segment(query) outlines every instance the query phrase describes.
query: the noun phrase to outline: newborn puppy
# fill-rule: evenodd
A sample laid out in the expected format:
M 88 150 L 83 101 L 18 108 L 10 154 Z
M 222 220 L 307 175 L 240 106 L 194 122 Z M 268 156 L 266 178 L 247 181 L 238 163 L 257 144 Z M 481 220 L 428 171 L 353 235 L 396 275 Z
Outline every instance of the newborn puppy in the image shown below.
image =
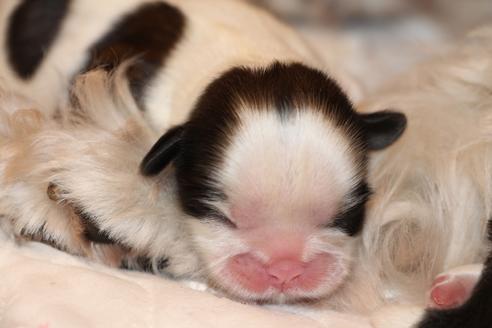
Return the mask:
M 165 132 L 141 162 L 141 172 L 148 178 L 117 176 L 111 169 L 104 172 L 112 176 L 110 184 L 100 175 L 81 184 L 74 179 L 87 179 L 81 171 L 71 170 L 72 183 L 65 185 L 55 181 L 56 185 L 73 196 L 73 203 L 84 204 L 88 215 L 98 218 L 100 232 L 128 243 L 151 247 L 154 254 L 168 249 L 156 250 L 151 243 L 165 235 L 163 223 L 149 220 L 144 215 L 117 225 L 116 214 L 121 215 L 123 209 L 153 207 L 156 202 L 145 203 L 150 190 L 136 188 L 115 198 L 109 190 L 128 190 L 132 183 L 168 181 L 176 184 L 180 207 L 186 216 L 178 224 L 186 224 L 203 265 L 203 273 L 209 281 L 232 296 L 251 301 L 291 301 L 328 296 L 344 282 L 350 271 L 355 240 L 363 225 L 365 204 L 371 191 L 366 181 L 368 151 L 385 148 L 398 139 L 405 127 L 405 116 L 388 111 L 359 116 L 336 81 L 321 70 L 326 66 L 295 33 L 265 13 L 239 1 L 219 0 L 153 1 L 131 0 L 119 1 L 117 6 L 93 0 L 56 1 L 47 6 L 41 2 L 5 0 L 0 5 L 1 21 L 6 52 L 0 58 L 0 73 L 15 90 L 29 95 L 50 110 L 76 73 L 98 67 L 111 71 L 126 59 L 131 59 L 125 71 L 132 94 L 147 120 L 157 132 Z M 147 146 L 141 144 L 128 152 L 129 160 L 121 152 L 103 165 L 131 167 Z M 93 155 L 83 151 L 80 156 L 84 164 Z M 81 143 L 90 136 L 76 137 Z M 114 206 L 106 209 L 103 200 Z M 160 206 L 170 206 L 167 198 Z M 94 192 L 98 188 L 107 188 L 102 192 Z
M 157 1 L 125 0 L 115 6 L 84 0 L 52 2 L 49 7 L 39 2 L 6 0 L 0 6 L 0 11 L 10 18 L 3 21 L 7 46 L 3 73 L 13 86 L 50 108 L 75 73 L 98 67 L 109 70 L 119 66 L 124 59 L 132 58 L 125 71 L 130 89 L 144 116 L 156 131 L 165 132 L 141 162 L 142 177 L 118 177 L 111 167 L 127 165 L 122 151 L 104 168 L 112 183 L 99 176 L 90 184 L 75 183 L 77 179 L 86 179 L 80 171 L 72 171 L 74 184 L 59 187 L 73 195 L 76 203 L 86 204 L 89 216 L 100 217 L 97 228 L 110 237 L 126 243 L 141 238 L 134 234 L 154 224 L 146 245 L 151 248 L 152 255 L 167 251 L 149 242 L 163 234 L 160 224 L 142 217 L 115 224 L 123 208 L 140 207 L 134 200 L 147 199 L 150 190 L 136 190 L 117 198 L 109 191 L 95 193 L 96 185 L 124 190 L 132 189 L 130 183 L 165 180 L 176 184 L 180 207 L 186 217 L 179 223 L 187 226 L 192 236 L 193 245 L 203 264 L 202 273 L 213 285 L 238 298 L 253 301 L 290 301 L 324 297 L 336 290 L 349 276 L 356 237 L 363 226 L 365 205 L 371 193 L 366 180 L 368 151 L 384 149 L 398 139 L 405 127 L 405 116 L 391 111 L 358 115 L 337 82 L 318 68 L 324 66 L 299 37 L 267 14 L 240 2 L 215 0 Z M 146 146 L 128 152 L 132 164 Z M 161 205 L 166 210 L 169 202 L 164 200 Z M 90 140 L 88 135 L 77 140 Z
M 375 188 L 368 210 L 366 224 L 362 233 L 363 243 L 361 249 L 380 283 L 383 303 L 419 305 L 423 308 L 430 305 L 419 327 L 489 327 L 491 322 L 490 307 L 492 299 L 490 246 L 492 241 L 489 222 L 492 215 L 492 95 L 490 91 L 492 84 L 492 28 L 488 26 L 474 32 L 448 52 L 412 70 L 364 102 L 359 108 L 361 112 L 371 112 L 383 107 L 399 108 L 408 118 L 408 128 L 396 146 L 371 156 L 372 173 L 368 182 Z M 350 295 L 354 295 L 358 285 L 366 281 L 367 272 L 362 271 L 360 277 L 352 280 Z M 357 302 L 368 311 L 372 305 L 360 298 Z M 353 298 L 348 303 L 352 309 L 357 305 Z M 483 273 L 481 269 L 481 263 L 485 263 Z

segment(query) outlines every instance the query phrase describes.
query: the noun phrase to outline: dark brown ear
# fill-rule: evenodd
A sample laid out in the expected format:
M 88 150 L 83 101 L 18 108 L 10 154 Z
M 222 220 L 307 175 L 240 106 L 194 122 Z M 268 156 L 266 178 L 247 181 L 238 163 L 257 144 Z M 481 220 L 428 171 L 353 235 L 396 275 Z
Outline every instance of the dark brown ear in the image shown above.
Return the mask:
M 401 113 L 386 110 L 373 113 L 360 115 L 366 132 L 367 139 L 367 143 L 369 150 L 380 150 L 389 146 L 397 140 L 403 133 L 407 124 L 407 120 L 405 115 Z
M 153 146 L 142 161 L 140 167 L 141 173 L 145 176 L 153 176 L 158 174 L 172 162 L 178 155 L 181 149 L 182 136 L 185 128 L 181 125 L 172 128 L 165 133 Z

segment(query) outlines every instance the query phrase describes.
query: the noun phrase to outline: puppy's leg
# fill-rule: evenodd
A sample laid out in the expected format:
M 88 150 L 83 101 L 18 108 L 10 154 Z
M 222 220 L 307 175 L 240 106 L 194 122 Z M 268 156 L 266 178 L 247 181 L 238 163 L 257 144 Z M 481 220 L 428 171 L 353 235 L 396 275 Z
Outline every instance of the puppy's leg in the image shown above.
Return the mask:
M 448 309 L 458 307 L 464 304 L 470 297 L 475 286 L 479 279 L 484 265 L 478 264 L 459 267 L 443 273 L 436 277 L 429 293 L 429 307 L 439 309 Z

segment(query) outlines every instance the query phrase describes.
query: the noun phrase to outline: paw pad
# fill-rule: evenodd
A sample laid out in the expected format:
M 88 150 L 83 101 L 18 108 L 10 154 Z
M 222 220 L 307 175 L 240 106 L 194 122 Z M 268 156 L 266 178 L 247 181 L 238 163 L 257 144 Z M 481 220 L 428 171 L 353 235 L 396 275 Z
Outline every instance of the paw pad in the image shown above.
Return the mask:
M 442 274 L 435 279 L 431 288 L 429 298 L 431 308 L 442 309 L 449 309 L 458 307 L 464 304 L 470 297 L 477 280 L 477 276 L 467 275 Z

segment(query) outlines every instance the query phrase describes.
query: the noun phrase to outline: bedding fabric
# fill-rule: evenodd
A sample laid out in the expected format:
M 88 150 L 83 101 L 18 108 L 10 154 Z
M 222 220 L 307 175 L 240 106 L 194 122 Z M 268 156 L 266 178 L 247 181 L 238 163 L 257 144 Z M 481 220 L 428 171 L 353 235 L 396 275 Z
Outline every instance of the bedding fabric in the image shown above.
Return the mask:
M 245 305 L 185 287 L 177 282 L 147 274 L 113 269 L 94 264 L 58 251 L 42 244 L 32 242 L 18 245 L 4 234 L 0 238 L 0 328 L 26 327 L 41 328 L 76 327 L 156 327 L 184 327 L 236 327 L 275 328 L 306 327 L 315 328 L 323 325 L 307 317 L 272 311 L 259 307 Z M 342 323 L 339 327 L 347 327 Z

